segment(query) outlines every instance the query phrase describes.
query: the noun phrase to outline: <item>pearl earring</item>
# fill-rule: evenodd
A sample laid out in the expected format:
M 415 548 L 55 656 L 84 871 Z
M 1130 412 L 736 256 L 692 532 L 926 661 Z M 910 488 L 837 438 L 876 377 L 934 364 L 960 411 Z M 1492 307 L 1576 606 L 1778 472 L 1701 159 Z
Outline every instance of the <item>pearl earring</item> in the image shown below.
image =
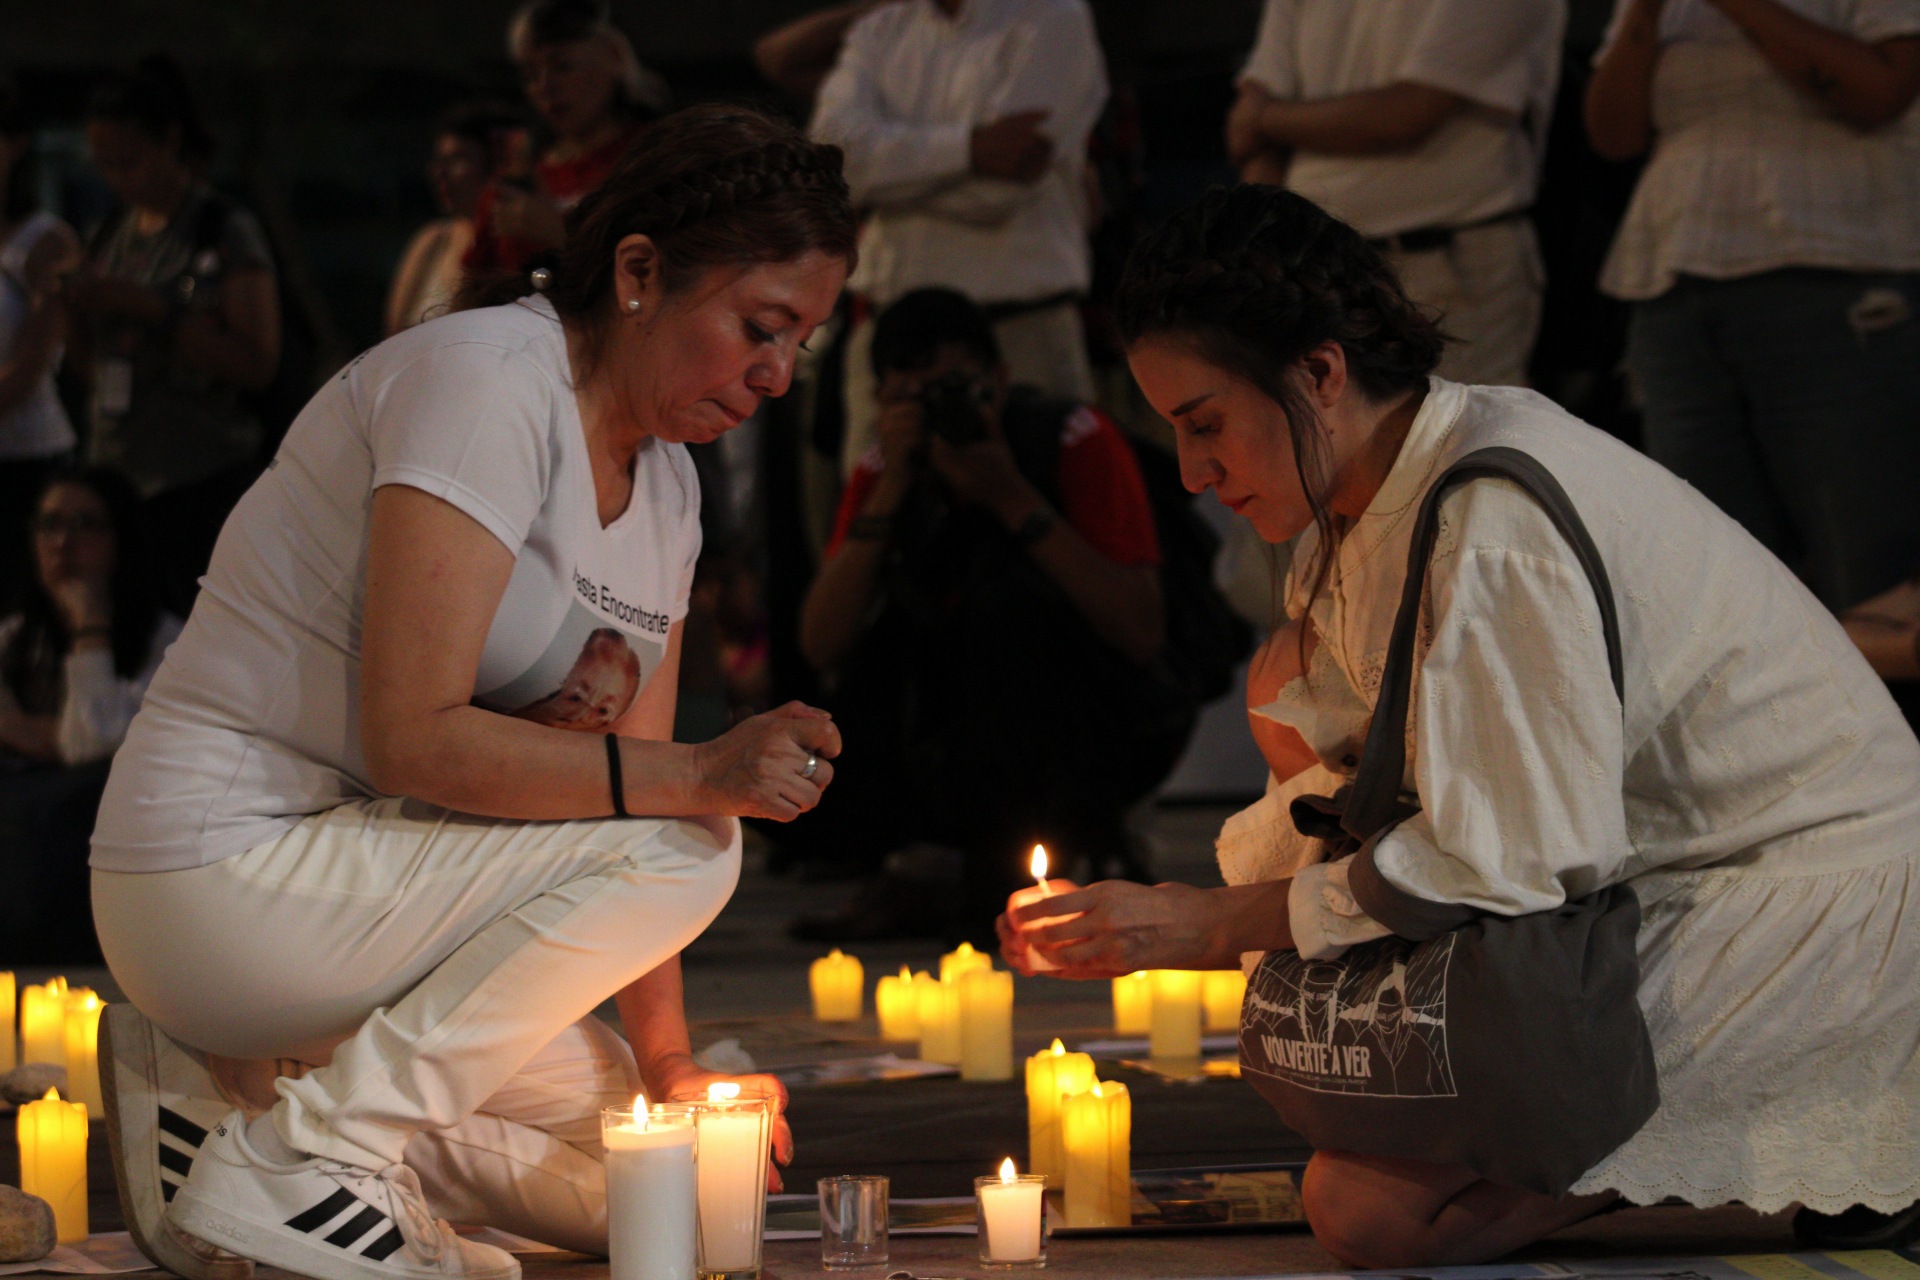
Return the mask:
M 630 312 L 639 310 L 641 304 L 639 299 L 633 299 L 626 303 L 627 308 Z

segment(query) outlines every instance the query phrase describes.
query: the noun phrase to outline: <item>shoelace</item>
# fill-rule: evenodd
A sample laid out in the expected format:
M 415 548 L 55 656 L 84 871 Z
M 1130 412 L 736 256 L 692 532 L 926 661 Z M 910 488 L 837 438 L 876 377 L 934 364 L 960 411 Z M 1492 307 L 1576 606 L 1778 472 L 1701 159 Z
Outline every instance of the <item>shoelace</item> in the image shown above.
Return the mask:
M 403 1164 L 396 1163 L 376 1172 L 346 1164 L 323 1166 L 323 1171 L 364 1181 L 370 1179 L 386 1184 L 388 1205 L 398 1209 L 393 1220 L 408 1245 L 426 1262 L 436 1263 L 441 1260 L 451 1228 L 444 1220 L 434 1218 L 428 1209 L 416 1172 Z

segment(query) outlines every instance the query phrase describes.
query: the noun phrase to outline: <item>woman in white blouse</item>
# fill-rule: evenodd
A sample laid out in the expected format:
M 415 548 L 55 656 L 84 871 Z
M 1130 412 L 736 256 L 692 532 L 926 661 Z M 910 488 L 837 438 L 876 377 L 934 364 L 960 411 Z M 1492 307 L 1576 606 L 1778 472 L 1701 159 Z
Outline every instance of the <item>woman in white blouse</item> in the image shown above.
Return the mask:
M 1652 152 L 1601 275 L 1601 289 L 1632 304 L 1627 365 L 1645 409 L 1646 447 L 1789 563 L 1832 609 L 1848 608 L 1910 576 L 1920 554 L 1920 273 L 1920 0 L 1620 0 L 1616 20 L 1595 65 L 1586 103 L 1587 128 L 1598 152 L 1616 160 Z
M 1285 624 L 1262 651 L 1248 685 L 1252 730 L 1273 770 L 1269 797 L 1228 824 L 1220 843 L 1225 889 L 1104 883 L 1009 912 L 1000 926 L 1008 959 L 1026 969 L 1030 945 L 1080 979 L 1154 968 L 1230 968 L 1273 948 L 1322 959 L 1389 933 L 1357 904 L 1342 863 L 1294 832 L 1286 806 L 1295 795 L 1331 793 L 1353 772 L 1379 690 L 1385 649 L 1404 583 L 1413 516 L 1433 479 L 1462 454 L 1497 443 L 1528 452 L 1562 483 L 1600 551 L 1616 598 L 1625 664 L 1624 699 L 1616 695 L 1589 578 L 1542 508 L 1504 479 L 1464 485 L 1443 502 L 1416 656 L 1406 782 L 1423 808 L 1377 840 L 1372 862 L 1391 887 L 1415 898 L 1519 917 L 1624 883 L 1640 902 L 1640 997 L 1658 1066 L 1659 1111 L 1559 1199 L 1494 1183 L 1467 1167 L 1319 1151 L 1302 1188 L 1315 1234 L 1345 1263 L 1374 1267 L 1483 1260 L 1528 1243 L 1616 1201 L 1743 1202 L 1765 1213 L 1799 1201 L 1808 1235 L 1821 1241 L 1911 1238 L 1920 1183 L 1920 838 L 1920 746 L 1838 624 L 1777 560 L 1682 481 L 1528 390 L 1461 386 L 1430 376 L 1441 341 L 1358 234 L 1292 193 L 1248 186 L 1207 196 L 1137 248 L 1119 299 L 1132 368 L 1148 400 L 1174 425 L 1187 486 L 1212 490 L 1271 543 L 1299 537 Z M 1850 1209 L 1877 1232 L 1843 1237 L 1832 1217 Z
M 0 936 L 6 939 L 6 958 L 53 962 L 99 961 L 88 911 L 87 843 L 108 765 L 181 621 L 160 609 L 143 553 L 137 496 L 128 481 L 108 469 L 58 471 L 30 506 L 31 578 L 15 611 L 0 618 L 0 850 L 9 891 L 0 898 Z

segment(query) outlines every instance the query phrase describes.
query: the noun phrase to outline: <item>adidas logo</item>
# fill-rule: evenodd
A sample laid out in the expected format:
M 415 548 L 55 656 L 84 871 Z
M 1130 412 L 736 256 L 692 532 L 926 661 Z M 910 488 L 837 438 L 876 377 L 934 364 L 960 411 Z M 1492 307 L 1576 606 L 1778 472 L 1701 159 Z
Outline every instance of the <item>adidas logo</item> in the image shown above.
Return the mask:
M 340 1188 L 318 1204 L 286 1221 L 288 1229 L 317 1236 L 350 1209 L 358 1207 L 358 1211 L 321 1238 L 326 1243 L 374 1261 L 382 1261 L 403 1246 L 404 1238 L 389 1216 L 362 1201 L 346 1188 Z
M 196 1157 L 209 1136 L 206 1130 L 179 1113 L 163 1105 L 158 1110 L 160 1134 L 158 1155 L 162 1196 L 168 1204 L 172 1201 L 179 1187 L 186 1183 Z M 219 1130 L 224 1134 L 224 1126 Z

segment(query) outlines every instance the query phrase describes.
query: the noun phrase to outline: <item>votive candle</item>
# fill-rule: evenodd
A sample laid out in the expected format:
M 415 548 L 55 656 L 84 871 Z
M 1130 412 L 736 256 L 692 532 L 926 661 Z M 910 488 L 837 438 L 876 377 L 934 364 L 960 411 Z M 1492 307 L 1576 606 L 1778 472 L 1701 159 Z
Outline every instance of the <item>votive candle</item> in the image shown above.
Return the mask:
M 1034 1174 L 1018 1175 L 1010 1157 L 1004 1161 L 997 1176 L 985 1176 L 974 1179 L 979 1232 L 979 1258 L 982 1265 L 993 1269 L 1044 1266 L 1044 1178 Z
M 602 1135 L 606 1158 L 610 1280 L 694 1280 L 697 1265 L 696 1246 L 697 1207 L 694 1116 L 690 1107 L 671 1105 L 649 1108 L 642 1096 L 631 1107 L 613 1108 L 602 1112 Z

